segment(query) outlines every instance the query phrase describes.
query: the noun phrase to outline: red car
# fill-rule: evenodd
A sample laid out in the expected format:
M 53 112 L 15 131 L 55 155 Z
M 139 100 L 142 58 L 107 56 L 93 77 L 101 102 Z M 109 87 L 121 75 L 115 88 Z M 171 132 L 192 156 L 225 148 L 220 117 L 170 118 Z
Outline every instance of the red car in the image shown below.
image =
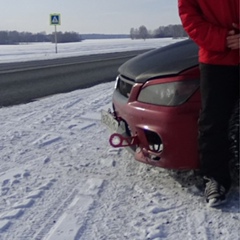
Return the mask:
M 199 116 L 201 99 L 199 90 L 200 74 L 198 64 L 198 47 L 192 40 L 185 40 L 174 44 L 147 52 L 131 59 L 119 67 L 119 75 L 116 80 L 112 103 L 113 107 L 112 111 L 106 112 L 102 111 L 102 121 L 116 132 L 110 136 L 110 144 L 114 147 L 127 147 L 134 155 L 136 160 L 156 166 L 171 169 L 197 169 L 199 165 L 197 141 L 198 131 L 197 121 Z

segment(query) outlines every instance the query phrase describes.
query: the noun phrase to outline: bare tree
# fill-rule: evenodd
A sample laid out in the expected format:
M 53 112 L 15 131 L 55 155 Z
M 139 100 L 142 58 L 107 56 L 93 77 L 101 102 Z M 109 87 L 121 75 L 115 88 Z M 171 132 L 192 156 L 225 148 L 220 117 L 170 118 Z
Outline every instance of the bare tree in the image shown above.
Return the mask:
M 148 32 L 147 28 L 143 25 L 139 27 L 139 37 L 145 40 L 148 36 Z
M 135 39 L 135 32 L 134 28 L 131 28 L 130 31 L 130 37 L 131 39 Z

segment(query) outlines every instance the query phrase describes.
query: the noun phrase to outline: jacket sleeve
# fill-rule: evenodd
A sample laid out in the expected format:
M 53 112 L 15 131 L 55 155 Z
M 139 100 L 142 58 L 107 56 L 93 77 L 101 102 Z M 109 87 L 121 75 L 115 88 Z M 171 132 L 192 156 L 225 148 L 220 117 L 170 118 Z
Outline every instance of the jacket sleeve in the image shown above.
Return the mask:
M 210 23 L 204 19 L 204 16 L 201 10 L 197 0 L 178 0 L 178 5 L 179 15 L 181 19 L 183 27 L 188 34 L 190 38 L 191 38 L 201 47 L 209 51 L 213 51 L 220 52 L 226 51 L 227 48 L 226 43 L 226 38 L 228 34 L 228 29 L 220 27 Z

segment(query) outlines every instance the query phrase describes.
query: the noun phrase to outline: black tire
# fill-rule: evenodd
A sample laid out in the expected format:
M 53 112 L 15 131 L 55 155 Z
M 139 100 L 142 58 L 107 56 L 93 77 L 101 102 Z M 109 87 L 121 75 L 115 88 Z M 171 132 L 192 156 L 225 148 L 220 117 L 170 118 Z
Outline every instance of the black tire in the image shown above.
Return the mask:
M 230 144 L 231 157 L 230 164 L 230 169 L 233 180 L 235 182 L 238 184 L 239 184 L 240 167 L 239 152 L 239 103 L 240 105 L 239 101 L 238 101 L 234 109 L 232 116 L 230 120 L 229 134 Z

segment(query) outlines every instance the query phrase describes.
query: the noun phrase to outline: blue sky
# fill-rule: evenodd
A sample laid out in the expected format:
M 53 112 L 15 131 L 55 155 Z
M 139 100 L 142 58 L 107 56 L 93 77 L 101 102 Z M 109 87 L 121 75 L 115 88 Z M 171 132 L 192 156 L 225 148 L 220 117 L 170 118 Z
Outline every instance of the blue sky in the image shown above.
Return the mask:
M 1 9 L 0 20 L 0 30 L 7 30 L 28 31 L 34 33 L 44 31 L 48 33 L 54 32 L 54 27 L 50 25 L 50 14 L 55 13 L 61 13 L 61 25 L 57 27 L 58 32 L 73 31 L 84 34 L 82 33 L 128 34 L 131 27 L 137 28 L 142 25 L 144 25 L 150 30 L 154 30 L 161 26 L 165 26 L 171 24 L 180 24 L 180 20 L 178 16 L 177 5 L 177 0 L 54 0 L 0 0 Z

